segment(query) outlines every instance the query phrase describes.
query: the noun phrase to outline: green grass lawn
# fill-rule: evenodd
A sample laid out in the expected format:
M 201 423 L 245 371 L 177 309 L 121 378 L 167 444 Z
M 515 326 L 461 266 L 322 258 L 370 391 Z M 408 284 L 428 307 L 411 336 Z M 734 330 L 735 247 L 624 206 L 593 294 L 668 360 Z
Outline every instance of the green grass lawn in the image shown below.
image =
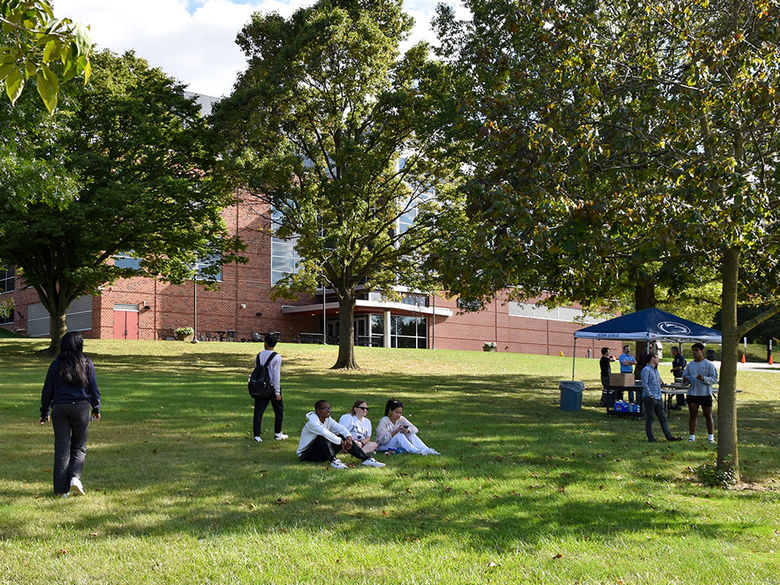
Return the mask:
M 272 440 L 272 410 L 267 411 L 261 445 L 251 440 L 251 404 L 245 385 L 258 344 L 86 341 L 86 351 L 95 362 L 103 400 L 103 419 L 91 425 L 84 480 L 87 497 L 62 499 L 51 496 L 52 430 L 38 425 L 40 390 L 49 360 L 36 354 L 44 341 L 0 339 L 0 584 L 159 584 L 546 583 L 780 583 L 780 500 L 778 395 L 780 372 L 739 372 L 740 443 L 744 486 L 730 491 L 697 486 L 691 468 L 714 460 L 715 450 L 705 442 L 646 443 L 641 421 L 607 418 L 599 403 L 598 360 L 579 360 L 576 373 L 587 385 L 581 412 L 560 411 L 558 381 L 571 376 L 571 361 L 566 358 L 496 353 L 357 348 L 361 372 L 335 372 L 328 369 L 335 358 L 335 347 L 282 344 L 286 442 Z M 424 441 L 443 453 L 441 457 L 380 456 L 384 470 L 357 466 L 344 471 L 297 462 L 295 451 L 304 416 L 318 398 L 329 399 L 337 419 L 358 397 L 367 400 L 375 427 L 388 397 L 400 398 Z M 674 433 L 686 434 L 687 416 L 675 411 L 669 420 Z

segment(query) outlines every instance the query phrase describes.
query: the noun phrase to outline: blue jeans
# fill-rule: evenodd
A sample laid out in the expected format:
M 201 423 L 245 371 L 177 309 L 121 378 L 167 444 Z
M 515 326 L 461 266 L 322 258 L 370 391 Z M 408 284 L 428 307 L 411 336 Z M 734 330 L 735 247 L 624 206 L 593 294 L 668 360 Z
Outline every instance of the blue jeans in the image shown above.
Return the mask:
M 70 491 L 70 480 L 74 477 L 81 478 L 86 452 L 87 433 L 90 420 L 91 405 L 87 400 L 75 402 L 56 404 L 52 405 L 51 420 L 54 433 L 54 460 L 53 481 L 55 494 L 64 494 Z
M 667 419 L 665 413 L 663 399 L 656 399 L 651 396 L 646 396 L 643 400 L 643 407 L 645 418 L 645 422 L 646 434 L 649 441 L 654 439 L 652 430 L 652 426 L 654 415 L 659 419 L 663 433 L 668 440 L 673 437 L 668 425 Z

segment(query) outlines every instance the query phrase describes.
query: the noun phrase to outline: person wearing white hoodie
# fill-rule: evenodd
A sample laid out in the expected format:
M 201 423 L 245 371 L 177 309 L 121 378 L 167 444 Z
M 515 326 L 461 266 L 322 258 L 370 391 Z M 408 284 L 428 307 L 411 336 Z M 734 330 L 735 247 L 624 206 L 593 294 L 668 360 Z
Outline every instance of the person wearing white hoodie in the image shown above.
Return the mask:
M 385 465 L 366 454 L 362 449 L 352 438 L 348 430 L 330 417 L 332 409 L 327 400 L 320 400 L 315 403 L 314 411 L 306 413 L 307 421 L 302 430 L 297 452 L 300 461 L 324 462 L 328 460 L 334 469 L 347 469 L 346 465 L 336 456 L 338 452 L 346 452 L 361 460 L 363 465 L 371 467 L 384 467 Z

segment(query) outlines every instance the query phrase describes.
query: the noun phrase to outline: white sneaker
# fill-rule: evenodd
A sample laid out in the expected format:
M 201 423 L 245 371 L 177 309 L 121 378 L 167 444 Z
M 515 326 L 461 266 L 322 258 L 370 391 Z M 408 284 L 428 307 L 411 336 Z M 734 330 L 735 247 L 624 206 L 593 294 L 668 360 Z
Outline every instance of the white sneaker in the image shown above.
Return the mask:
M 339 469 L 347 469 L 347 465 L 339 459 L 337 458 L 333 460 L 332 460 L 330 464 L 332 468 Z
M 78 477 L 73 477 L 70 482 L 70 487 L 71 491 L 74 491 L 76 495 L 84 495 L 84 489 L 82 483 Z
M 278 440 L 283 440 L 288 439 L 288 435 L 283 433 L 276 433 L 275 435 L 275 439 Z
M 366 466 L 373 467 L 381 468 L 382 467 L 386 467 L 384 463 L 379 462 L 372 457 L 364 461 L 363 462 L 362 464 Z
M 262 442 L 262 438 L 259 436 L 255 436 L 254 439 L 257 442 Z
M 709 438 L 708 441 L 711 444 L 715 444 L 716 442 L 714 438 Z
M 690 442 L 695 442 L 695 435 L 691 435 L 688 440 Z
M 434 449 L 430 448 L 429 448 L 420 453 L 423 455 L 429 455 L 433 456 L 436 455 L 440 455 L 440 453 Z

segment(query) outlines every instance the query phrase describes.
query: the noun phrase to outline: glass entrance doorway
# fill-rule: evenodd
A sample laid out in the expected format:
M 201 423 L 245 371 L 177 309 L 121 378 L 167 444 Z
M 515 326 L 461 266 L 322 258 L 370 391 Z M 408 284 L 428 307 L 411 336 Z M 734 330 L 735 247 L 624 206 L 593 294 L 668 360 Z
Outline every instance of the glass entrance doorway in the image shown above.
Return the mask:
M 426 349 L 427 345 L 427 319 L 423 317 L 416 317 L 400 315 L 391 315 L 390 347 Z M 358 315 L 353 321 L 355 341 L 356 345 L 362 346 L 383 347 L 385 323 L 383 314 Z M 328 323 L 328 339 L 338 339 L 339 331 L 339 324 L 337 319 L 330 319 Z

